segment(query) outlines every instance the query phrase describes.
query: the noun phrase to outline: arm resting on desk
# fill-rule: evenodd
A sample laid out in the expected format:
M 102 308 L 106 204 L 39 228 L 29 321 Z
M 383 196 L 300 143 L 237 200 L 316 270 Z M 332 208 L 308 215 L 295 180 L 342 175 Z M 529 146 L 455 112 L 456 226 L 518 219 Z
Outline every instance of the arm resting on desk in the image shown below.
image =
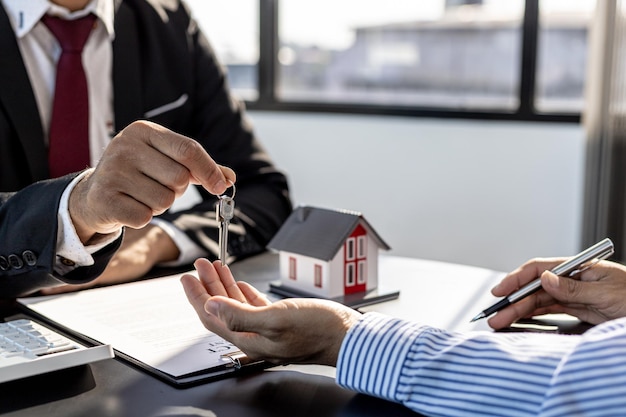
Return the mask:
M 626 343 L 626 320 L 615 321 L 599 327 L 582 336 L 572 336 L 545 334 L 502 334 L 486 332 L 453 333 L 372 313 L 368 313 L 350 330 L 343 343 L 337 367 L 337 382 L 346 388 L 402 403 L 418 412 L 431 416 L 525 415 L 530 416 L 565 415 L 588 415 L 595 410 L 604 415 L 622 412 L 626 404 L 626 356 L 623 348 Z
M 288 299 L 271 303 L 247 283 L 235 281 L 228 267 L 198 259 L 196 266 L 200 280 L 190 275 L 181 278 L 187 296 L 205 327 L 230 341 L 250 356 L 280 363 L 317 363 L 337 366 L 337 382 L 347 388 L 401 403 L 428 416 L 519 416 L 622 415 L 626 404 L 626 317 L 602 324 L 579 336 L 539 333 L 450 332 L 425 325 L 372 313 L 361 315 L 340 304 L 317 299 Z

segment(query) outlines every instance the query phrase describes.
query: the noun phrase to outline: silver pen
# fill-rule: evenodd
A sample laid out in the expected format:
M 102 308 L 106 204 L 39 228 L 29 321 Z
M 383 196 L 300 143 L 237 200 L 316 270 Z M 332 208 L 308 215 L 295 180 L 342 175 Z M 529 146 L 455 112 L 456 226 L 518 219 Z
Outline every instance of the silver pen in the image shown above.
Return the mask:
M 609 238 L 605 239 L 588 248 L 577 255 L 554 267 L 551 272 L 558 276 L 573 276 L 589 268 L 601 260 L 610 257 L 614 252 L 614 246 L 612 242 Z M 541 287 L 541 279 L 537 278 L 515 292 L 484 310 L 474 317 L 471 321 L 472 322 L 485 318 L 526 297 L 538 291 Z

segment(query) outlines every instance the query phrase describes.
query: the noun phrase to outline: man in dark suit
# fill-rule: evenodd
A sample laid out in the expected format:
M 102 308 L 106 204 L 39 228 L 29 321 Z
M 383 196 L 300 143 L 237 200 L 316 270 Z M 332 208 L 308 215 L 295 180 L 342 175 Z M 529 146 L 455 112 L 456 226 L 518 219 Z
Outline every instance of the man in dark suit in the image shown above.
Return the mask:
M 285 176 L 276 169 L 253 134 L 238 103 L 230 97 L 224 75 L 210 47 L 183 3 L 169 0 L 70 0 L 14 2 L 2 0 L 0 11 L 0 298 L 27 294 L 38 289 L 66 284 L 105 284 L 139 278 L 157 264 L 190 262 L 199 256 L 216 257 L 218 232 L 215 217 L 216 195 L 226 192 L 236 175 L 236 215 L 231 223 L 228 253 L 231 261 L 261 252 L 292 209 Z M 48 158 L 48 138 L 54 87 L 54 61 L 59 59 L 58 45 L 41 20 L 42 15 L 57 15 L 66 20 L 90 13 L 96 14 L 96 22 L 82 53 L 89 87 L 89 139 L 92 169 L 51 179 Z M 196 194 L 174 202 L 188 188 Z M 78 239 L 80 248 L 71 246 Z

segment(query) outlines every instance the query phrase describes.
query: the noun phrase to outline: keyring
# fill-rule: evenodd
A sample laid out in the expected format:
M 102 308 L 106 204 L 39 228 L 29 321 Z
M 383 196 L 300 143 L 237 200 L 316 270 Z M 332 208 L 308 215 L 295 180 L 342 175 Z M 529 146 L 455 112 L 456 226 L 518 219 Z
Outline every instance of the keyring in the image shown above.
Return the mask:
M 232 180 L 228 179 L 228 183 L 230 183 L 230 187 L 229 187 L 226 189 L 231 188 L 233 189 L 232 195 L 229 197 L 228 197 L 224 194 L 221 196 L 219 197 L 221 198 L 225 197 L 226 198 L 234 199 L 236 192 L 236 188 L 234 183 Z

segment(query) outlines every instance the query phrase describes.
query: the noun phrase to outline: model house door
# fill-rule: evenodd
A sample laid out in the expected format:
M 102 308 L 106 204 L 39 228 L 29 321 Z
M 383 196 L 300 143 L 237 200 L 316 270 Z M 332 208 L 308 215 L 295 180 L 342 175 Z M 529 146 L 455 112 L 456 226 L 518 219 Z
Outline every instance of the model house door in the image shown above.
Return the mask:
M 344 294 L 350 294 L 365 291 L 367 282 L 367 231 L 359 224 L 348 238 L 344 244 Z

